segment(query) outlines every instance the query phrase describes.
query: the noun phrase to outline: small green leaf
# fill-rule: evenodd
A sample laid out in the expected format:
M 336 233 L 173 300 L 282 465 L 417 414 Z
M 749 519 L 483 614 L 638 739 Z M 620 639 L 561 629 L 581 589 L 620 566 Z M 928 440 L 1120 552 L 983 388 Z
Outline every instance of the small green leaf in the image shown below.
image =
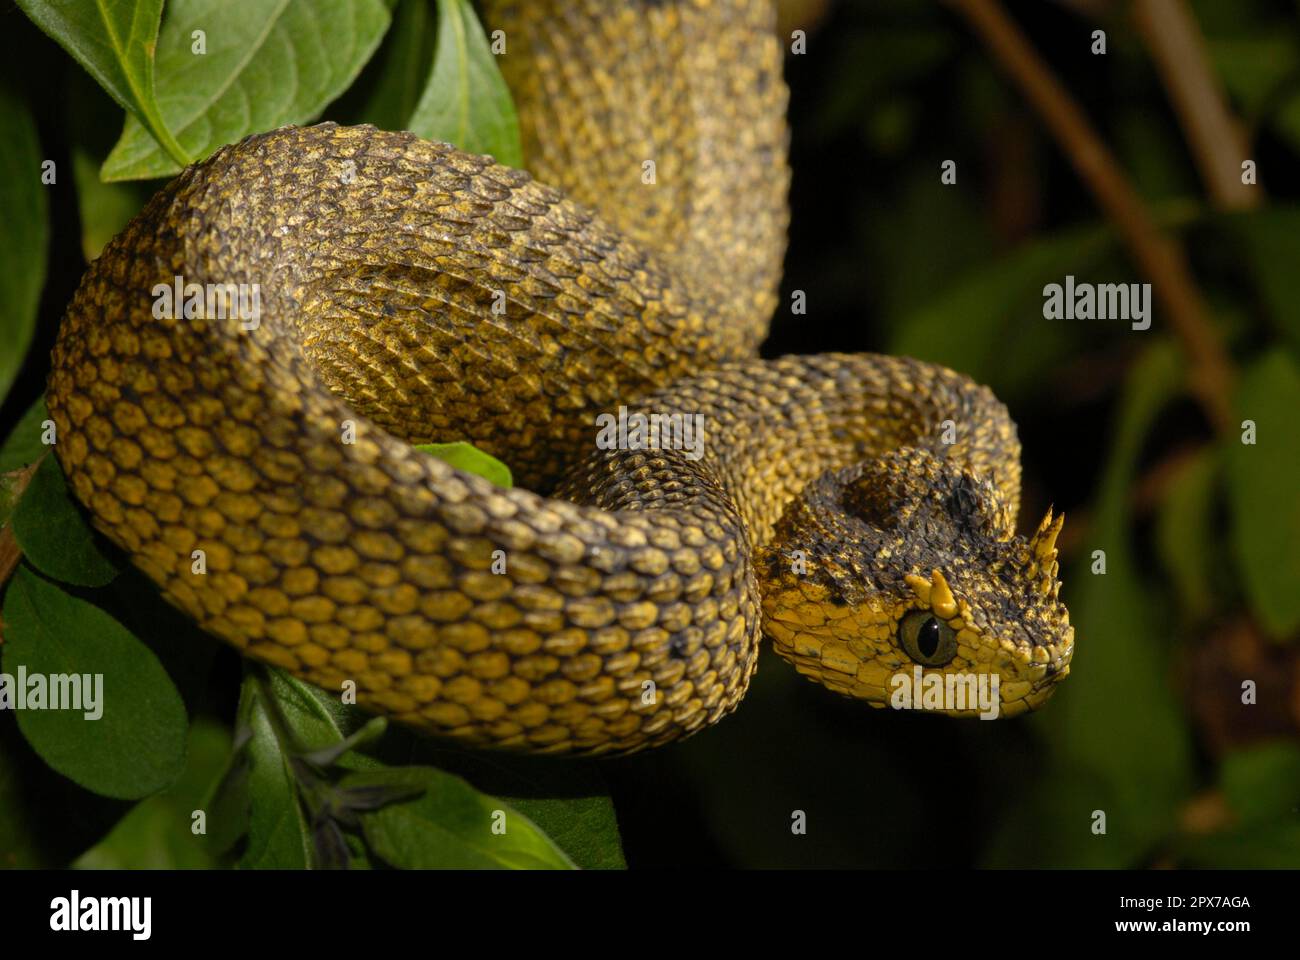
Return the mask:
M 19 5 L 33 22 L 57 42 L 123 107 L 181 167 L 190 159 L 176 141 L 160 114 L 155 92 L 155 51 L 164 0 L 18 0 Z
M 43 573 L 54 579 L 80 586 L 102 586 L 112 581 L 119 571 L 112 558 L 83 517 L 78 505 L 73 501 L 56 458 L 49 455 L 40 465 L 14 510 L 12 524 L 14 536 L 29 562 Z
M 381 0 L 174 0 L 169 5 L 157 46 L 156 87 L 159 114 L 187 157 L 200 159 L 246 135 L 313 120 L 330 101 L 346 90 L 377 47 L 389 23 L 389 12 Z M 101 176 L 108 181 L 169 176 L 184 166 L 174 153 L 164 152 L 150 132 L 134 115 L 128 117 L 121 137 L 104 164 Z M 195 31 L 201 31 L 206 53 L 197 53 Z
M 51 697 L 55 677 L 92 677 L 81 693 L 85 709 L 29 709 L 16 710 L 19 727 L 30 744 L 51 767 L 89 790 L 111 797 L 133 799 L 151 794 L 174 782 L 184 766 L 187 720 L 184 705 L 170 679 L 150 650 L 100 609 L 70 595 L 21 565 L 9 585 L 4 604 L 5 644 L 0 648 L 4 670 L 20 688 L 19 675 L 44 678 Z
M 512 486 L 512 476 L 508 467 L 500 461 L 466 442 L 445 443 L 416 445 L 415 449 L 442 459 L 458 469 L 477 474 L 500 486 L 508 488 Z
M 438 0 L 438 32 L 432 70 L 422 95 L 409 122 L 410 131 L 426 139 L 449 142 L 467 152 L 492 155 L 499 163 L 521 168 L 523 161 L 517 115 L 507 86 L 499 71 L 486 36 L 467 0 Z
M 45 279 L 49 233 L 47 189 L 55 189 L 41 184 L 42 161 L 35 123 L 26 105 L 5 86 L 0 84 L 0 140 L 5 146 L 0 152 L 0 266 L 0 402 L 6 397 L 22 364 L 35 329 L 40 295 Z
M 1300 628 L 1300 531 L 1300 434 L 1293 421 L 1300 408 L 1300 369 L 1288 353 L 1277 348 L 1253 364 L 1242 374 L 1234 404 L 1240 422 L 1251 421 L 1255 424 L 1255 443 L 1242 443 L 1244 428 L 1232 430 L 1225 438 L 1229 505 L 1232 519 L 1230 537 L 1249 603 L 1267 633 L 1281 640 Z
M 275 708 L 266 702 L 256 669 L 248 669 L 245 674 L 238 712 L 238 724 L 248 726 L 253 736 L 247 747 L 249 756 L 248 793 L 251 807 L 247 846 L 239 865 L 246 868 L 303 869 L 312 866 L 311 830 L 298 796 L 289 754 L 276 727 L 277 719 L 269 712 Z
M 49 417 L 43 397 L 35 401 L 19 420 L 0 448 L 0 473 L 6 473 L 34 463 L 51 449 L 41 442 L 42 423 Z
M 211 720 L 199 720 L 191 727 L 184 772 L 174 784 L 162 792 L 141 801 L 101 840 L 73 863 L 73 867 L 91 869 L 205 869 L 218 865 L 205 839 L 211 812 L 204 807 L 205 798 L 220 775 L 230 750 L 230 734 L 224 727 Z M 196 811 L 203 813 L 205 834 L 194 833 Z
M 371 850 L 390 865 L 411 869 L 451 868 L 456 869 L 493 868 L 529 869 L 544 868 L 568 869 L 574 866 L 561 850 L 524 815 L 495 798 L 480 793 L 460 778 L 430 767 L 407 767 L 366 771 L 347 775 L 339 784 L 345 790 L 382 787 L 423 789 L 416 799 L 390 804 L 378 810 L 360 814 L 363 831 Z M 504 833 L 493 832 L 494 823 L 504 823 Z
M 350 737 L 356 737 L 378 719 L 342 702 L 341 693 L 334 694 L 306 683 L 281 670 L 266 668 L 267 688 L 275 700 L 291 737 L 293 751 L 311 753 L 331 750 Z M 363 766 L 372 763 L 367 758 L 358 757 Z M 359 740 L 363 743 L 367 737 L 361 736 Z

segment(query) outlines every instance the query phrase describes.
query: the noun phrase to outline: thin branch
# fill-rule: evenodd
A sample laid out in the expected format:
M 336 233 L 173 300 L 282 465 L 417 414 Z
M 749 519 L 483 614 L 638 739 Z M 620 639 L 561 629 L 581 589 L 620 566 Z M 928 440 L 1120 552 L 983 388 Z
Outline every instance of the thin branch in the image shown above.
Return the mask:
M 1248 158 L 1248 146 L 1239 124 L 1229 110 L 1221 85 L 1210 65 L 1203 36 L 1193 14 L 1184 0 L 1135 0 L 1133 11 L 1136 24 L 1153 59 L 1176 112 L 1204 182 L 1216 207 L 1221 210 L 1246 210 L 1258 207 L 1262 198 L 1260 187 L 1242 184 L 1242 162 Z
M 1157 228 L 1145 205 L 1110 151 L 1094 132 L 1085 116 L 996 0 L 948 0 L 971 25 L 1040 116 L 1079 175 L 1120 234 L 1142 273 L 1148 278 L 1190 360 L 1189 386 L 1216 430 L 1226 430 L 1231 421 L 1232 368 L 1179 246 Z

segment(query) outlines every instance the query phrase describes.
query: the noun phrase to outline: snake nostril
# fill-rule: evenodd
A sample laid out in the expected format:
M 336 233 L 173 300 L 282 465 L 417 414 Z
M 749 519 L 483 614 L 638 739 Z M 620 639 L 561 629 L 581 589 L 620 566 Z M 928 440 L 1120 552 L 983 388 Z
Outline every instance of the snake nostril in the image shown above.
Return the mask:
M 685 638 L 679 634 L 670 639 L 669 652 L 670 657 L 677 659 L 682 659 L 686 657 L 685 648 Z

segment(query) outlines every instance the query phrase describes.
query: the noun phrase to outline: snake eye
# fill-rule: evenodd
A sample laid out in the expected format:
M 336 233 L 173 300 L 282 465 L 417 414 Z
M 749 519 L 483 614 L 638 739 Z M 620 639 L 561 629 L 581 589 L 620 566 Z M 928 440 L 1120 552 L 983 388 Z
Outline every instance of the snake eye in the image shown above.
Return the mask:
M 905 616 L 899 625 L 898 636 L 905 653 L 920 665 L 936 667 L 943 666 L 953 660 L 958 650 L 954 631 L 927 611 L 915 611 Z

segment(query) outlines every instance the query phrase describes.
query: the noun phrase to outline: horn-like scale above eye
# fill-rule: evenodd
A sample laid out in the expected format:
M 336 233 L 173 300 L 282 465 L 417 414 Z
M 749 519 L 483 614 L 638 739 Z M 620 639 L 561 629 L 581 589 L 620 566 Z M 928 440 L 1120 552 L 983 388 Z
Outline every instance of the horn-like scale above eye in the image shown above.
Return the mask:
M 940 667 L 952 662 L 957 652 L 957 643 L 954 631 L 928 611 L 914 611 L 903 617 L 898 629 L 898 639 L 907 656 L 923 666 Z

